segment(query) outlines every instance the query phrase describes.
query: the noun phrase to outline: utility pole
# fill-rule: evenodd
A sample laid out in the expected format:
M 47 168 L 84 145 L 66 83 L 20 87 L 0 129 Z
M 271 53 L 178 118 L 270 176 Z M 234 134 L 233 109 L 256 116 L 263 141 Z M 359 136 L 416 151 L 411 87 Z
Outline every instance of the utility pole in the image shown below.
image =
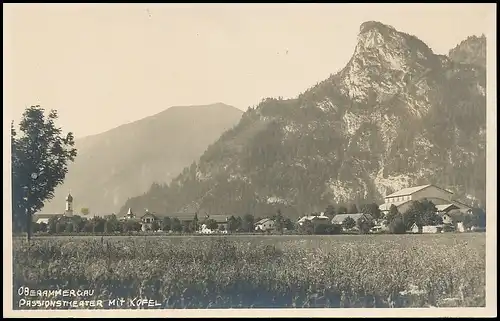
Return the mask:
M 38 174 L 36 173 L 32 173 L 31 176 L 32 181 L 30 181 L 30 185 L 25 187 L 26 188 L 25 203 L 25 210 L 26 222 L 27 242 L 29 243 L 31 240 L 31 235 L 32 217 L 30 208 L 29 203 L 30 193 L 30 189 L 34 183 L 34 181 L 38 178 Z
M 25 189 L 25 210 L 26 228 L 26 232 L 27 242 L 29 243 L 31 239 L 31 217 L 29 209 L 29 186 L 26 186 Z

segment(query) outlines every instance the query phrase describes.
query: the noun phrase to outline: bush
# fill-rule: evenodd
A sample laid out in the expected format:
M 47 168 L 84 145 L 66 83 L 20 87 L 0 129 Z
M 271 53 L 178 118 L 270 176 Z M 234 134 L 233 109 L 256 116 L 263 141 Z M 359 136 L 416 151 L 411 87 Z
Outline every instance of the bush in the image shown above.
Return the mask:
M 316 223 L 318 224 L 314 224 L 314 229 L 313 234 L 320 235 L 327 235 L 340 234 L 342 229 L 340 228 L 342 227 L 333 224 L 321 223 Z
M 405 234 L 406 232 L 406 227 L 402 217 L 396 217 L 389 225 L 389 230 L 391 234 Z

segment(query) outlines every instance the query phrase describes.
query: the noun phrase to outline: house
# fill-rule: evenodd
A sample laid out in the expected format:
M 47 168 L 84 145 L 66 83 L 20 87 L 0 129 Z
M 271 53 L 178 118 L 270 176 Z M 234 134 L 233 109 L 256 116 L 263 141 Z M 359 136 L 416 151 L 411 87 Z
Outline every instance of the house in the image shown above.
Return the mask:
M 408 231 L 408 232 L 413 233 L 421 233 L 422 231 L 422 229 L 415 223 L 413 223 L 413 224 Z
M 444 225 L 450 225 L 455 226 L 458 231 L 458 223 L 463 223 L 465 216 L 472 215 L 470 210 L 460 209 L 452 209 L 445 212 L 439 212 L 438 210 L 438 215 L 440 215 L 442 219 Z
M 418 233 L 430 234 L 437 233 L 441 233 L 443 230 L 443 225 L 428 225 L 419 227 L 415 222 L 410 228 L 408 231 L 408 232 L 417 234 Z
M 171 218 L 176 218 L 184 224 L 193 222 L 196 219 L 201 223 L 209 219 L 215 220 L 218 225 L 219 229 L 227 229 L 229 215 L 217 214 L 209 214 L 205 211 L 202 210 L 195 205 L 191 204 L 176 212 L 168 215 Z M 202 225 L 199 225 L 200 230 Z
M 304 216 L 297 221 L 298 224 L 301 225 L 308 221 L 311 222 L 320 222 L 329 223 L 330 219 L 327 215 L 326 217 L 322 212 L 320 215 L 308 215 Z
M 456 231 L 459 232 L 463 233 L 464 231 L 465 233 L 466 229 L 463 222 L 458 222 L 457 225 Z
M 227 233 L 229 220 L 230 216 L 226 215 L 218 214 L 213 214 L 211 215 L 206 215 L 201 219 L 201 223 L 199 227 L 199 232 L 204 234 L 221 233 Z M 217 224 L 217 229 L 212 230 L 208 228 L 206 221 L 208 221 L 209 220 L 214 220 Z
M 361 213 L 357 213 L 355 214 L 339 214 L 335 215 L 331 221 L 332 224 L 341 225 L 343 225 L 342 224 L 346 218 L 350 217 L 351 218 L 357 223 L 359 219 L 363 219 L 367 221 L 373 221 L 373 217 L 369 214 Z
M 206 224 L 201 224 L 199 231 L 196 231 L 203 234 L 213 234 L 214 232 L 214 231 L 208 228 Z
M 264 218 L 255 223 L 255 230 L 258 231 L 269 231 L 274 229 L 275 225 L 275 221 L 271 219 L 267 218 Z
M 161 224 L 161 217 L 158 216 L 150 212 L 146 209 L 146 211 L 144 215 L 140 218 L 141 228 L 142 231 L 148 231 L 153 229 L 154 227 L 154 223 Z
M 400 213 L 406 212 L 410 207 L 412 201 L 427 199 L 428 200 L 435 204 L 439 211 L 448 211 L 455 208 L 466 210 L 470 210 L 470 207 L 458 201 L 453 199 L 453 193 L 449 191 L 431 184 L 424 185 L 406 188 L 388 195 L 384 199 L 384 204 L 381 204 L 379 208 L 383 214 L 387 214 L 389 212 L 391 205 L 395 205 Z
M 230 216 L 229 215 L 219 214 L 207 214 L 199 221 L 209 220 L 213 220 L 217 223 L 219 231 L 220 230 L 227 230 Z

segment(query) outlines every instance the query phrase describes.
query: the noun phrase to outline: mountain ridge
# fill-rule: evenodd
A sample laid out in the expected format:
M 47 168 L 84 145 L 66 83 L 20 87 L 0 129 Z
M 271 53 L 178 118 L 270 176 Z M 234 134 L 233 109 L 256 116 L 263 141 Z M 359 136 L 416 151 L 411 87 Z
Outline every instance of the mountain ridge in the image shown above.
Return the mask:
M 128 200 L 119 212 L 144 207 L 160 212 L 177 211 L 193 205 L 207 212 L 236 214 L 253 213 L 273 213 L 278 207 L 288 216 L 298 216 L 305 212 L 322 210 L 329 204 L 340 204 L 350 202 L 381 201 L 383 195 L 400 188 L 430 183 L 453 190 L 458 199 L 468 199 L 469 203 L 485 204 L 485 146 L 486 136 L 485 69 L 480 65 L 467 63 L 467 58 L 483 48 L 486 43 L 460 46 L 467 49 L 460 59 L 436 54 L 420 39 L 379 22 L 368 21 L 361 25 L 353 55 L 344 68 L 292 99 L 264 98 L 259 105 L 245 112 L 237 126 L 223 133 L 217 142 L 209 146 L 197 163 L 186 169 L 170 185 Z
M 75 201 L 75 211 L 82 207 L 88 207 L 92 211 L 103 213 L 117 212 L 120 206 L 127 198 L 146 191 L 153 182 L 167 183 L 185 167 L 201 155 L 207 146 L 215 141 L 223 131 L 234 126 L 243 113 L 240 109 L 221 103 L 207 105 L 173 106 L 153 115 L 112 128 L 102 133 L 83 137 L 76 140 L 75 145 L 78 150 L 78 156 L 74 163 L 70 164 L 67 176 L 64 183 L 56 188 L 55 197 L 47 203 L 41 211 L 43 213 L 61 213 L 64 209 L 64 199 L 70 189 Z M 173 155 L 169 155 L 169 150 Z

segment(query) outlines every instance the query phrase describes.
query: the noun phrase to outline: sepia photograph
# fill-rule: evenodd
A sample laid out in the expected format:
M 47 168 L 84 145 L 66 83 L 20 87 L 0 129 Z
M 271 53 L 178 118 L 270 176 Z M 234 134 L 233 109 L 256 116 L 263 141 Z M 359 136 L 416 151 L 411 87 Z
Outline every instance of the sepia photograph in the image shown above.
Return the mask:
M 95 317 L 199 317 L 458 316 L 496 316 L 496 4 L 262 3 L 258 4 L 77 3 L 71 4 L 3 4 L 4 186 L 4 317 L 90 316 Z

